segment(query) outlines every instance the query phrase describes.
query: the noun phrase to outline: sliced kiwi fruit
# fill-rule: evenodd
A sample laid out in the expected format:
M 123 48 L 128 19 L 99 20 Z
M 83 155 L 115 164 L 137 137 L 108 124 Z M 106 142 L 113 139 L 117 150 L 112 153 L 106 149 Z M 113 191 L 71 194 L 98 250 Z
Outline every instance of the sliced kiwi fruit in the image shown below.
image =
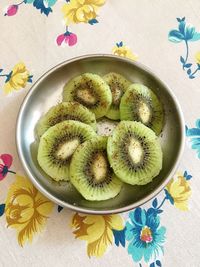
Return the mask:
M 120 107 L 120 120 L 137 121 L 141 122 L 150 128 L 158 135 L 159 135 L 162 130 L 164 121 L 164 113 L 162 104 L 158 98 L 152 90 L 141 84 L 131 84 L 123 96 L 121 100 Z
M 79 146 L 73 155 L 70 166 L 70 181 L 81 194 L 85 199 L 98 201 L 105 200 L 115 197 L 120 191 L 122 186 L 122 182 L 117 178 L 110 166 L 108 161 L 106 147 L 107 149 L 107 137 L 103 136 L 99 136 L 85 142 Z
M 95 74 L 89 73 L 85 73 L 72 79 L 65 85 L 63 92 L 63 101 L 76 101 L 87 107 L 87 108 L 95 114 L 96 118 L 99 118 L 104 116 L 107 112 L 111 104 L 112 100 L 112 95 L 108 85 L 107 84 L 100 76 Z
M 107 151 L 108 155 L 109 161 L 115 173 L 123 182 L 134 185 L 143 185 L 148 183 L 152 181 L 152 179 L 158 175 L 162 167 L 162 152 L 160 144 L 158 138 L 152 130 L 143 124 L 139 122 L 125 121 L 121 121 L 118 125 L 114 130 L 112 136 L 108 137 Z
M 109 119 L 118 120 L 120 119 L 119 105 L 120 105 L 121 98 L 125 92 L 128 87 L 129 85 L 130 87 L 131 82 L 126 79 L 126 78 L 119 74 L 117 73 L 111 72 L 102 77 L 107 83 L 109 85 L 112 95 L 112 103 L 106 115 Z
M 65 120 L 73 120 L 82 122 L 86 124 L 88 124 L 96 130 L 96 122 L 95 115 L 85 107 L 77 102 L 63 102 L 49 109 L 49 110 L 39 121 L 36 128 L 38 136 L 41 137 L 46 130 L 56 124 Z
M 69 166 L 71 158 L 78 145 L 96 136 L 96 134 L 92 127 L 88 125 L 78 121 L 68 120 L 69 121 L 64 121 L 57 124 L 49 128 L 42 136 L 39 143 L 38 154 L 37 158 L 40 166 L 46 173 L 56 181 L 65 180 L 69 180 Z

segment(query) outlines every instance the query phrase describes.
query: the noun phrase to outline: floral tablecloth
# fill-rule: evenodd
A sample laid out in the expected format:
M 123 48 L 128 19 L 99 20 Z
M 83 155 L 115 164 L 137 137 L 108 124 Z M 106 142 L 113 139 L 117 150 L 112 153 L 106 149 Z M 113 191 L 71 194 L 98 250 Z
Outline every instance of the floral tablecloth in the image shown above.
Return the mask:
M 200 65 L 200 2 L 196 0 L 159 1 L 113 0 L 1 0 L 0 5 L 0 150 L 0 266 L 35 266 L 39 267 L 52 266 L 120 266 L 157 267 L 161 266 L 172 267 L 200 267 L 200 196 L 199 192 L 200 184 Z M 145 205 L 124 214 L 101 216 L 95 216 L 76 213 L 52 203 L 35 188 L 26 176 L 18 157 L 15 144 L 15 128 L 17 113 L 24 97 L 32 85 L 46 70 L 67 59 L 88 53 L 110 53 L 142 62 L 153 70 L 161 79 L 167 83 L 177 96 L 182 107 L 186 124 L 185 131 L 187 143 L 179 169 L 165 189 L 156 197 Z

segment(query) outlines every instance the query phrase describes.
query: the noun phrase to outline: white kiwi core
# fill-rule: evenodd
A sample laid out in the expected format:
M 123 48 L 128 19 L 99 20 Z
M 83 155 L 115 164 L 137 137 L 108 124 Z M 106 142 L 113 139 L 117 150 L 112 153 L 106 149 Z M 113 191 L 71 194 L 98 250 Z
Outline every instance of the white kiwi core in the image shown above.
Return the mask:
M 130 141 L 128 148 L 128 152 L 131 159 L 134 164 L 137 164 L 141 162 L 143 157 L 144 151 L 143 153 L 143 148 L 139 141 L 137 139 L 133 138 L 131 138 Z
M 99 182 L 103 181 L 106 177 L 108 165 L 107 161 L 104 155 L 100 153 L 99 152 L 96 156 L 92 165 L 92 172 L 96 181 Z
M 61 159 L 64 160 L 70 157 L 74 152 L 80 143 L 81 142 L 77 139 L 73 139 L 59 145 L 58 150 L 56 152 L 56 156 Z

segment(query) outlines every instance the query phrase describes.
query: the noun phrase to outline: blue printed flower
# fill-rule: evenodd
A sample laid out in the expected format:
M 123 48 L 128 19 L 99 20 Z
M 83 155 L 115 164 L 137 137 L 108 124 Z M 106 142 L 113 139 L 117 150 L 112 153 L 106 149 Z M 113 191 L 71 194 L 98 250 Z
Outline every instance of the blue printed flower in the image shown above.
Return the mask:
M 51 11 L 52 13 L 52 8 L 50 7 L 54 6 L 57 1 L 58 0 L 23 0 L 23 1 L 17 4 L 12 5 L 8 6 L 7 10 L 5 14 L 5 16 L 13 16 L 18 12 L 19 6 L 21 6 L 23 4 L 31 4 L 37 9 L 42 13 L 40 14 L 44 13 L 47 17 Z
M 160 228 L 160 221 L 159 216 L 154 213 L 152 213 L 150 209 L 146 210 L 137 207 L 134 211 L 129 213 L 130 222 L 126 222 L 126 240 L 130 242 L 128 246 L 128 253 L 131 254 L 134 261 L 138 262 L 144 257 L 145 262 L 149 262 L 150 258 L 158 256 L 162 252 L 163 254 L 163 244 L 165 240 L 165 236 L 166 228 L 162 226 Z
M 198 150 L 197 151 L 198 158 L 200 158 L 200 120 L 199 118 L 196 122 L 196 128 L 193 128 L 189 129 L 186 125 L 186 136 L 191 137 L 192 149 Z
M 42 3 L 45 5 L 43 6 L 49 7 L 54 6 L 52 5 L 56 5 L 54 4 L 58 1 L 56 0 L 26 0 L 23 2 L 30 4 L 34 3 L 33 2 Z
M 5 210 L 5 204 L 0 204 L 0 217 L 4 214 Z
M 188 76 L 190 79 L 194 79 L 196 76 L 195 74 L 200 70 L 200 66 L 198 56 L 199 58 L 199 54 L 197 52 L 196 57 L 197 64 L 195 64 L 188 62 L 189 54 L 189 47 L 188 42 L 191 41 L 195 41 L 200 40 L 200 33 L 198 32 L 196 32 L 195 27 L 192 26 L 188 24 L 186 24 L 185 17 L 183 18 L 177 18 L 178 24 L 178 29 L 174 29 L 169 32 L 168 37 L 169 41 L 176 43 L 180 43 L 180 42 L 184 41 L 185 46 L 186 50 L 185 56 L 180 56 L 180 62 L 184 71 L 185 69 Z M 196 65 L 196 68 L 193 69 L 193 65 L 194 66 Z
M 49 7 L 55 5 L 55 2 L 56 4 L 57 0 L 44 0 L 44 4 L 47 4 Z
M 179 18 L 177 18 L 178 23 L 179 21 L 178 29 L 174 29 L 170 31 L 168 37 L 171 42 L 178 43 L 184 40 L 185 41 L 195 41 L 200 40 L 200 33 L 199 33 L 195 31 L 195 27 L 191 26 L 186 24 L 185 19 L 185 17 L 181 19 Z
M 54 6 L 57 1 L 58 0 L 24 0 L 24 3 L 27 4 L 33 4 L 33 5 L 36 9 L 40 10 L 41 14 L 44 13 L 47 17 L 51 11 L 52 13 L 52 8 L 50 7 Z
M 114 235 L 115 245 L 118 246 L 121 244 L 124 248 L 125 246 L 125 237 L 126 227 L 123 228 L 125 229 L 119 230 L 112 229 L 113 235 Z

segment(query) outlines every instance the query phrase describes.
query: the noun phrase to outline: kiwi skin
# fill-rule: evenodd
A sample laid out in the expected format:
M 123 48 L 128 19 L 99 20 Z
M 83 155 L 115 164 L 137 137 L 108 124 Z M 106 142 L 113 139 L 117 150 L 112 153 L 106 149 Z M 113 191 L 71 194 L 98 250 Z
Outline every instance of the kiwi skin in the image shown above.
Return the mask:
M 91 73 L 84 73 L 81 75 L 77 76 L 73 78 L 64 86 L 63 91 L 63 101 L 76 101 L 87 107 L 89 110 L 95 114 L 96 119 L 99 118 L 103 117 L 107 112 L 111 104 L 112 100 L 112 95 L 109 87 L 107 84 L 99 75 Z
M 107 118 L 114 120 L 119 120 L 120 118 L 120 114 L 119 107 L 121 98 L 127 89 L 131 84 L 132 83 L 125 78 L 125 77 L 120 74 L 113 72 L 111 72 L 103 76 L 103 79 L 106 81 L 110 88 L 112 95 L 112 102 L 108 111 L 106 115 Z
M 108 137 L 107 151 L 110 164 L 118 178 L 124 182 L 133 185 L 144 185 L 150 182 L 159 174 L 162 167 L 162 157 L 163 157 L 160 143 L 158 138 L 152 130 L 143 124 L 139 122 L 125 121 L 121 121 L 114 130 L 111 136 Z M 137 158 L 139 153 L 139 161 L 134 163 L 129 151 L 129 146 L 132 139 L 135 143 L 131 152 Z M 138 145 L 136 146 L 139 142 L 139 151 L 138 153 Z M 140 148 L 141 147 L 144 149 L 140 150 Z
M 122 182 L 117 178 L 110 166 L 107 157 L 107 151 L 106 153 L 107 145 L 107 137 L 103 136 L 97 136 L 79 145 L 77 149 L 73 155 L 70 165 L 70 181 L 85 199 L 92 201 L 97 201 L 106 200 L 114 197 L 119 194 L 122 186 Z
M 58 181 L 63 181 L 61 180 L 69 181 L 69 167 L 71 159 L 73 153 L 76 149 L 79 144 L 96 136 L 96 134 L 92 127 L 88 125 L 78 121 L 67 120 L 69 121 L 64 121 L 57 124 L 49 128 L 42 136 L 39 143 L 37 159 L 40 166 L 46 174 L 50 176 L 53 180 Z
M 50 108 L 46 114 L 41 117 L 37 124 L 36 129 L 37 136 L 40 138 L 48 128 L 52 127 L 52 126 L 65 120 L 71 120 L 80 121 L 84 123 L 89 124 L 96 132 L 96 122 L 95 115 L 84 106 L 77 102 L 62 102 L 57 105 Z

